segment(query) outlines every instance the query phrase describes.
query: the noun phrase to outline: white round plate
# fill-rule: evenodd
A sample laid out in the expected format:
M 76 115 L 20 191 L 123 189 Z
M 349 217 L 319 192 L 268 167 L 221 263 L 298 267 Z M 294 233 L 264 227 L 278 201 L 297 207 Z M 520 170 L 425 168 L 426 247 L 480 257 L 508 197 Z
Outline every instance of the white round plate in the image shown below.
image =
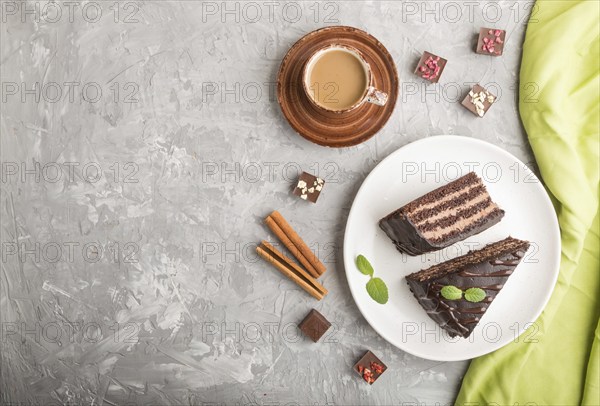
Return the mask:
M 538 331 L 535 322 L 549 299 L 558 275 L 560 260 L 560 232 L 555 212 L 548 196 L 540 181 L 523 163 L 509 153 L 487 142 L 461 136 L 432 136 L 402 147 L 377 165 L 363 183 L 355 198 L 347 222 L 344 241 L 344 263 L 349 286 L 356 304 L 369 324 L 387 341 L 405 351 L 420 357 L 434 360 L 451 361 L 470 359 L 494 351 L 513 341 L 520 340 L 535 342 Z M 530 241 L 531 247 L 468 339 L 452 338 L 430 318 L 411 293 L 404 277 L 410 274 L 509 236 Z M 481 233 L 441 251 L 413 257 L 398 252 L 391 241 L 379 227 L 378 222 L 381 218 L 414 199 L 471 171 L 476 172 L 483 180 L 493 200 L 506 212 L 500 223 Z M 376 303 L 368 294 L 365 287 L 370 277 L 360 274 L 355 264 L 355 258 L 362 253 L 373 265 L 376 276 L 385 280 L 389 290 L 389 301 L 384 305 Z

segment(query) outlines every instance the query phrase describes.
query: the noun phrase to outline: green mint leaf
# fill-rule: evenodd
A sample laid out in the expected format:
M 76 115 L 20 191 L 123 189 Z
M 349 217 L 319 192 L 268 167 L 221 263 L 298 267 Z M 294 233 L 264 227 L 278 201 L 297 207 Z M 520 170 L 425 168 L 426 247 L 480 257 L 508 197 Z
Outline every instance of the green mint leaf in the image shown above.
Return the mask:
M 374 273 L 374 269 L 368 260 L 362 255 L 358 255 L 356 259 L 356 265 L 359 271 L 363 274 L 371 277 L 371 278 L 366 285 L 366 290 L 373 300 L 380 304 L 384 304 L 388 302 L 389 296 L 387 285 L 385 283 L 381 278 L 373 277 Z
M 366 290 L 373 300 L 380 304 L 386 304 L 389 298 L 387 285 L 385 283 L 382 279 L 376 277 L 371 279 L 370 279 L 366 286 Z
M 486 293 L 483 289 L 479 288 L 470 288 L 465 291 L 465 298 L 467 301 L 477 303 L 475 302 L 480 302 L 485 299 L 486 295 Z
M 441 294 L 445 299 L 450 300 L 458 300 L 462 298 L 462 290 L 452 285 L 447 285 L 441 288 Z
M 368 260 L 363 255 L 359 255 L 356 259 L 356 264 L 359 271 L 365 275 L 371 276 L 372 277 L 374 273 L 374 270 L 372 266 Z

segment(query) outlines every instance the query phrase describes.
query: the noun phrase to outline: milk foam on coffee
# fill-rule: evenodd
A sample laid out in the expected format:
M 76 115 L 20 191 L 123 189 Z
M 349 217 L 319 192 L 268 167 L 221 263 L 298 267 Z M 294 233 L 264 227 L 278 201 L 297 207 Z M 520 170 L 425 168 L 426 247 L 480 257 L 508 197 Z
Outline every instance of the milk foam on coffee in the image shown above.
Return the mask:
M 363 64 L 355 55 L 342 49 L 333 49 L 323 53 L 314 63 L 309 74 L 310 80 L 310 91 L 315 101 L 320 105 L 328 109 L 335 110 L 343 110 L 348 108 L 359 102 L 364 95 L 367 85 L 367 73 Z

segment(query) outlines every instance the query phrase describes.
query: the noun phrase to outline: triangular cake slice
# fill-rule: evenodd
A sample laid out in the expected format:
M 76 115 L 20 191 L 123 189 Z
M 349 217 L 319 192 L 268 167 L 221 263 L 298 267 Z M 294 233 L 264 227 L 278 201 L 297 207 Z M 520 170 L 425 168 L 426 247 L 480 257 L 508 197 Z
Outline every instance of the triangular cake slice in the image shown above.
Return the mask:
M 503 240 L 490 244 L 479 250 L 471 251 L 464 255 L 409 275 L 405 277 L 411 290 L 418 301 L 432 319 L 448 332 L 451 337 L 458 336 L 465 338 L 469 336 L 524 256 L 529 247 L 529 242 L 509 237 Z M 469 288 L 473 288 L 469 293 L 478 292 L 486 295 L 476 298 L 481 301 L 472 302 L 474 296 L 465 294 Z M 452 296 L 447 293 L 453 293 L 455 297 L 449 299 L 443 296 Z M 442 288 L 450 286 L 442 293 Z
M 479 233 L 498 223 L 504 215 L 504 211 L 493 202 L 483 182 L 474 172 L 471 172 L 444 186 L 438 188 L 416 199 L 386 216 L 379 221 L 380 227 L 394 243 L 399 251 L 413 256 L 441 249 Z

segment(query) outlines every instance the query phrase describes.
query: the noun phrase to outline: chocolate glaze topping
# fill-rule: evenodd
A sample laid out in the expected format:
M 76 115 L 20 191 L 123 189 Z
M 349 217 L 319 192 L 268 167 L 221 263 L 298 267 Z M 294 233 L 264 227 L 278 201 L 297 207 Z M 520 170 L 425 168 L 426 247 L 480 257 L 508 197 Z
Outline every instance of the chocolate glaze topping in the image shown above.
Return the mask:
M 529 242 L 508 237 L 508 238 L 486 246 L 480 250 L 472 251 L 462 256 L 409 275 L 406 278 L 410 288 L 416 298 L 432 319 L 448 332 L 451 337 L 458 336 L 466 338 L 470 335 L 482 316 L 487 310 L 523 257 L 529 246 Z M 452 285 L 464 290 L 473 287 L 484 289 L 487 295 L 483 301 L 476 303 L 470 302 L 463 298 L 458 300 L 447 300 L 440 293 L 442 286 Z

